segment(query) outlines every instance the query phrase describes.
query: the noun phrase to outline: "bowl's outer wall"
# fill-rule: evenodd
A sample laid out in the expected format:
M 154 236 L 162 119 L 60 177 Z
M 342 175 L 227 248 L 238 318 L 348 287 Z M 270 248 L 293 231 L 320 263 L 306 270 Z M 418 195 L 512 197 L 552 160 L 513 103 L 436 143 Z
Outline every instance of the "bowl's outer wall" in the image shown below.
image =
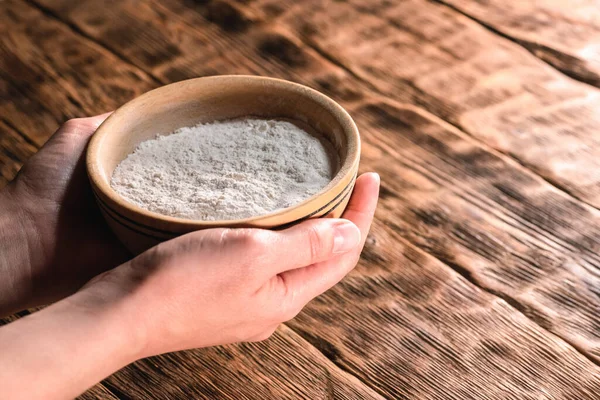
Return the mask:
M 340 217 L 349 200 L 358 169 L 360 154 L 360 139 L 357 127 L 344 109 L 325 95 L 307 87 L 278 79 L 249 76 L 218 76 L 193 79 L 165 86 L 149 92 L 131 101 L 118 109 L 100 126 L 92 138 L 87 153 L 87 170 L 97 202 L 110 228 L 132 253 L 137 254 L 161 242 L 192 231 L 217 227 L 246 227 L 279 229 L 309 218 L 326 216 Z M 341 158 L 340 169 L 329 185 L 317 194 L 295 206 L 267 215 L 232 221 L 195 221 L 169 217 L 147 211 L 126 201 L 110 187 L 110 177 L 116 165 L 142 141 L 154 136 L 160 132 L 169 132 L 175 128 L 200 122 L 206 122 L 248 115 L 299 120 L 326 136 L 335 146 Z

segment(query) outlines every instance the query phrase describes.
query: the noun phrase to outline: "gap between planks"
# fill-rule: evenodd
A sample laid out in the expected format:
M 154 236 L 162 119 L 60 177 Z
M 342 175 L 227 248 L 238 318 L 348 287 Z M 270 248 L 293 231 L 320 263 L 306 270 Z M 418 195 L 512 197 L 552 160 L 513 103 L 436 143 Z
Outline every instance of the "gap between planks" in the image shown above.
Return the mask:
M 0 120 L 20 135 L 26 142 L 34 147 L 38 150 L 44 145 L 41 145 L 34 140 L 28 135 L 16 126 L 5 117 L 0 115 Z M 22 91 L 20 87 L 13 82 L 9 77 L 3 75 L 1 70 L 0 73 L 0 78 L 7 82 L 7 84 L 11 86 L 21 94 L 26 96 Z M 45 106 L 37 101 L 37 99 L 32 99 L 37 103 L 43 108 L 47 110 Z M 23 163 L 27 161 L 28 160 L 23 160 Z M 50 137 L 51 135 L 47 136 Z
M 550 331 L 542 326 L 523 312 L 523 308 L 515 299 L 479 285 L 473 279 L 468 272 L 458 265 L 450 265 L 412 243 L 411 241 L 405 238 L 406 242 L 412 247 L 435 259 L 479 289 L 506 302 L 517 312 L 521 314 L 545 332 L 563 342 L 587 359 L 596 365 L 600 364 L 577 346 L 564 338 Z M 162 85 L 170 83 L 133 63 L 125 56 L 84 32 L 75 25 L 63 19 L 54 12 L 39 4 L 34 0 L 26 0 L 28 4 L 38 9 L 45 15 L 57 21 L 85 40 L 94 44 L 140 72 L 154 83 Z M 547 179 L 529 168 L 518 160 L 507 153 L 496 150 L 490 147 L 484 142 L 463 131 L 460 127 L 426 110 L 429 114 L 433 115 L 442 122 L 447 124 L 460 133 L 462 137 L 476 143 L 478 146 L 542 180 L 575 201 L 593 209 L 600 210 L 592 205 L 574 196 L 562 186 Z M 362 77 L 342 62 L 314 43 L 301 35 L 297 36 L 291 32 L 283 25 L 269 21 L 264 21 L 263 26 L 273 25 L 281 27 L 290 35 L 299 40 L 316 53 L 327 62 L 341 69 L 355 79 L 369 88 L 376 96 L 396 105 L 402 106 L 402 104 L 387 98 L 379 89 L 366 78 Z M 473 18 L 441 0 L 425 0 L 440 4 L 478 24 L 518 46 L 524 48 L 530 53 L 531 51 L 503 33 L 492 27 Z M 335 366 L 342 372 L 353 376 L 365 385 L 379 394 L 383 395 L 377 387 L 365 382 L 349 370 L 334 362 Z M 299 333 L 287 325 L 290 329 L 309 345 L 327 358 L 327 356 L 309 342 Z M 536 57 L 545 64 L 558 71 L 554 66 Z M 194 30 L 198 29 L 184 21 L 182 22 Z M 418 88 L 412 87 L 416 92 L 423 93 Z M 423 106 L 417 101 L 417 106 Z
M 540 57 L 535 53 L 535 49 L 530 47 L 536 46 L 536 44 L 510 35 L 501 31 L 501 30 L 471 15 L 452 4 L 447 3 L 445 0 L 425 0 L 427 1 L 444 6 L 460 14 L 491 32 L 503 38 L 524 49 L 534 56 L 535 58 L 544 63 L 551 68 L 578 82 L 592 86 L 596 88 L 599 87 L 592 79 L 587 79 L 573 71 L 561 68 Z M 557 54 L 565 55 L 561 51 L 541 44 L 537 44 L 540 48 L 544 48 L 548 51 Z

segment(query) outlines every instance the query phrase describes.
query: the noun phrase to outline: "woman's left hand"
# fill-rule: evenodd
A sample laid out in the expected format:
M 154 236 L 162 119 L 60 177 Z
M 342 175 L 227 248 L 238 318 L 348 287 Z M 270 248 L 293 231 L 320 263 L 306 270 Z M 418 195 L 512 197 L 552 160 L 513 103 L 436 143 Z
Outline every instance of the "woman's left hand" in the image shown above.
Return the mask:
M 0 277 L 0 317 L 22 309 L 52 302 L 71 294 L 93 277 L 124 262 L 130 255 L 111 233 L 103 220 L 95 203 L 85 170 L 85 151 L 90 137 L 109 114 L 70 120 L 63 124 L 38 153 L 25 164 L 15 180 L 0 193 Z

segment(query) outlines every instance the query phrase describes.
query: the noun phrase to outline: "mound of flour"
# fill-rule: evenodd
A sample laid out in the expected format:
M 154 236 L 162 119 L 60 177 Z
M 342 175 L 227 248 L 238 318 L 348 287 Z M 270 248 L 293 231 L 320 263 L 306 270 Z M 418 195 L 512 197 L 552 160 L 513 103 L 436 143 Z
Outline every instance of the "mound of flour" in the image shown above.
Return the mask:
M 336 172 L 338 160 L 330 143 L 317 138 L 290 122 L 275 120 L 242 119 L 203 124 L 179 129 L 169 135 L 160 135 L 153 139 L 143 142 L 115 168 L 111 181 L 112 188 L 127 200 L 147 210 L 170 216 L 191 219 L 208 220 L 238 219 L 264 214 L 299 203 L 324 188 Z

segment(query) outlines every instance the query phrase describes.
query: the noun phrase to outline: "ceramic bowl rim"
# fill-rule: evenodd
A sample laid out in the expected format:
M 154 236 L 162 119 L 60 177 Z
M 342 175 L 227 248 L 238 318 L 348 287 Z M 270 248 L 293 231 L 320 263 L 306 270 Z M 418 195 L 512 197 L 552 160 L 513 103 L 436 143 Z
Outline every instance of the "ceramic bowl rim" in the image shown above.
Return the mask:
M 125 210 L 131 215 L 143 216 L 148 221 L 159 221 L 163 224 L 175 224 L 182 227 L 193 228 L 204 228 L 241 225 L 250 225 L 261 220 L 282 217 L 294 210 L 315 202 L 322 196 L 335 188 L 351 174 L 356 174 L 355 167 L 359 163 L 361 143 L 358 129 L 354 121 L 345 109 L 331 98 L 320 92 L 307 86 L 281 79 L 249 75 L 218 75 L 189 79 L 162 86 L 149 91 L 131 100 L 120 107 L 107 118 L 97 129 L 90 141 L 86 153 L 86 169 L 94 192 L 97 190 L 112 203 Z M 339 123 L 347 139 L 346 155 L 339 167 L 338 171 L 328 184 L 318 192 L 301 202 L 285 208 L 269 213 L 241 219 L 219 220 L 197 220 L 170 216 L 147 210 L 127 201 L 114 190 L 105 175 L 99 172 L 103 168 L 100 164 L 101 157 L 99 151 L 102 140 L 111 134 L 111 131 L 103 129 L 116 117 L 125 117 L 130 109 L 136 104 L 148 100 L 154 96 L 159 96 L 166 87 L 171 89 L 181 85 L 197 84 L 218 82 L 220 79 L 225 83 L 232 80 L 238 80 L 240 84 L 247 80 L 256 83 L 267 83 L 274 86 L 278 89 L 290 90 L 319 104 L 331 114 Z M 292 221 L 282 218 L 285 222 L 282 225 Z M 343 186 L 340 191 L 341 194 L 347 186 Z

